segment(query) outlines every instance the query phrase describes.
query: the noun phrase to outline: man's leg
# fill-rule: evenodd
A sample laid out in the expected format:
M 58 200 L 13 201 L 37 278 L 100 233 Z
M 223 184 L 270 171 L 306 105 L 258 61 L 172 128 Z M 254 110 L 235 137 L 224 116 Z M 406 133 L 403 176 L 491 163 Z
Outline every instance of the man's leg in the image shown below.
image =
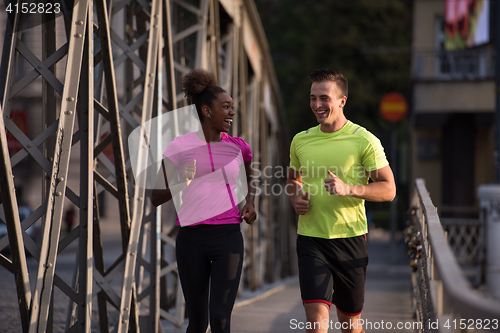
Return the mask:
M 309 329 L 305 329 L 308 333 L 327 332 L 329 323 L 329 312 L 332 299 L 333 282 L 332 273 L 321 250 L 321 244 L 317 244 L 325 240 L 299 235 L 297 239 L 297 248 L 301 296 L 305 310 Z
M 368 262 L 368 255 L 365 235 L 350 238 L 340 239 L 334 244 L 337 246 L 337 253 L 343 253 L 345 257 L 340 261 L 336 263 L 336 270 L 337 274 L 334 274 L 334 285 L 336 286 L 333 298 L 337 308 L 337 316 L 343 333 L 363 333 L 364 331 L 360 319 L 364 303 L 364 298 L 366 274 L 366 269 Z
M 309 325 L 306 327 L 311 327 L 310 329 L 306 329 L 306 333 L 323 333 L 328 331 L 329 319 L 329 306 L 324 303 L 317 302 L 313 303 L 304 303 L 304 306 L 306 314 L 306 318 Z
M 361 314 L 353 316 L 350 316 L 343 313 L 338 310 L 337 309 L 337 313 L 338 319 L 341 324 L 341 329 L 342 333 L 363 333 L 365 332 L 361 324 L 358 320 L 361 318 Z

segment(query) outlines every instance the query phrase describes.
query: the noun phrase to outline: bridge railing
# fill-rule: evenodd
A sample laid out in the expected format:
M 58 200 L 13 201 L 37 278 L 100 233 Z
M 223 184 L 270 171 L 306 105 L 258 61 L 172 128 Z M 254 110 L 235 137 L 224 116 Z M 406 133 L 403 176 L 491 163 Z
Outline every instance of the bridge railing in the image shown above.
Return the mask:
M 436 209 L 428 193 L 423 179 L 416 179 L 411 197 L 411 214 L 412 222 L 416 228 L 417 235 L 422 245 L 416 271 L 412 277 L 414 303 L 417 321 L 422 323 L 421 332 L 491 332 L 500 330 L 500 303 L 472 288 L 465 277 L 449 245 Z
M 484 226 L 485 222 L 483 219 L 457 218 L 445 218 L 441 217 L 440 221 L 451 249 L 463 273 L 473 285 L 478 286 L 484 283 L 485 261 L 485 230 Z

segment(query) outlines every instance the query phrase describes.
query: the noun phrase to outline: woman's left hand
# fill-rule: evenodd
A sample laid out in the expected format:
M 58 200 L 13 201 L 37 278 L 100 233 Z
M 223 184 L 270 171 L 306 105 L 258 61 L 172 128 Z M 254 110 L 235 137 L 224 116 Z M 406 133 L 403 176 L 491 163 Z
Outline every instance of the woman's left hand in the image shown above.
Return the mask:
M 257 215 L 255 211 L 254 206 L 252 203 L 248 203 L 248 201 L 244 206 L 242 210 L 242 214 L 241 218 L 245 220 L 247 224 L 253 224 L 257 217 Z

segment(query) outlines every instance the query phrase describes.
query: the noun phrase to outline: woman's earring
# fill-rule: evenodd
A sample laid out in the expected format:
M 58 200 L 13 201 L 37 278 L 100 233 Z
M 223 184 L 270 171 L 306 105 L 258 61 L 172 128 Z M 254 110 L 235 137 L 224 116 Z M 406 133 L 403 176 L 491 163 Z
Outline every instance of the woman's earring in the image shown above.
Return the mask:
M 208 118 L 211 118 L 211 115 L 208 115 Z

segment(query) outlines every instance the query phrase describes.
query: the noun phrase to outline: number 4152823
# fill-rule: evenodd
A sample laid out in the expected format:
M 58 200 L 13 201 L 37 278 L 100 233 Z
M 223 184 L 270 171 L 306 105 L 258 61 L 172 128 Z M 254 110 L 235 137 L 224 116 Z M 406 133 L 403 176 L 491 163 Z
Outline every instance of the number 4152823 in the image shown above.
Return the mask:
M 476 329 L 491 330 L 489 329 L 497 330 L 499 327 L 499 323 L 498 319 L 475 319 L 477 320 L 471 319 L 462 319 L 458 320 L 456 319 L 452 320 L 448 319 L 443 326 L 449 329 L 451 328 L 456 329 L 460 328 L 461 330 L 470 329 Z
M 34 14 L 38 13 L 39 14 L 57 14 L 61 12 L 60 3 L 52 3 L 48 2 L 46 3 L 23 3 L 21 4 L 17 3 L 15 4 L 9 3 L 5 9 L 9 13 L 15 12 L 14 13 Z

